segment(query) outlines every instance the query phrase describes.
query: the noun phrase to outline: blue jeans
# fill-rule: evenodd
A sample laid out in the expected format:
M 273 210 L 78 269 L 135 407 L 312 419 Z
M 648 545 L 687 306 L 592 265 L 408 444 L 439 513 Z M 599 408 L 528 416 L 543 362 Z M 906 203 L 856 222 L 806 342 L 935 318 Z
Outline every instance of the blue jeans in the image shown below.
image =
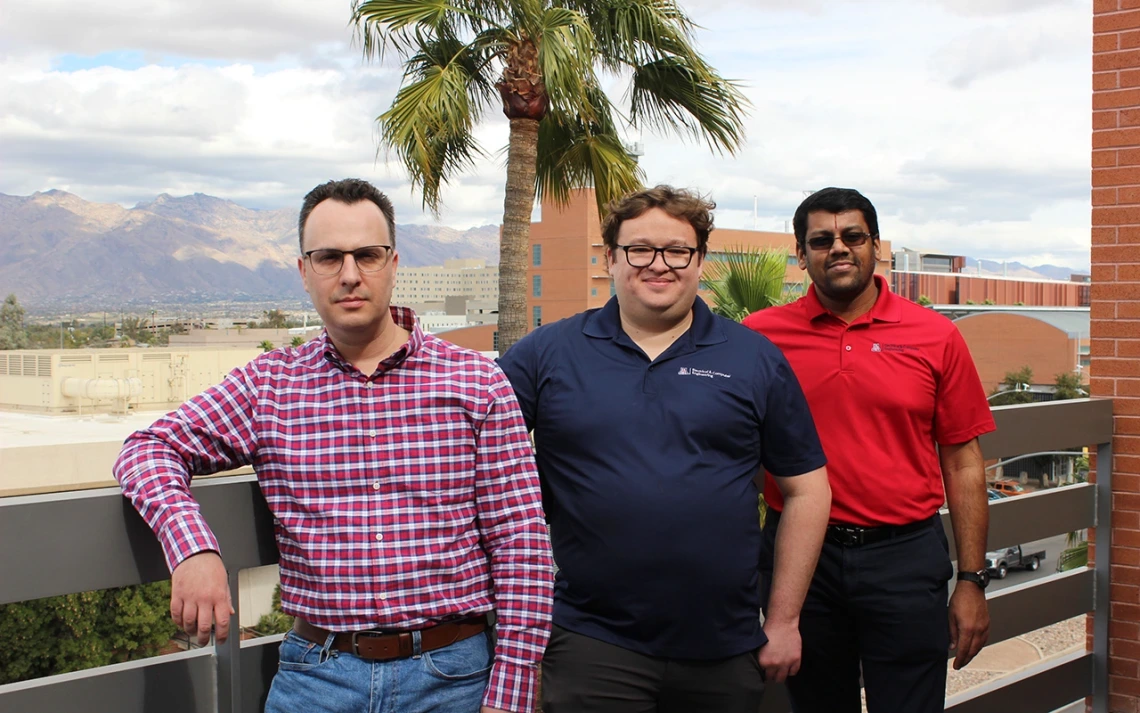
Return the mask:
M 493 653 L 487 631 L 445 647 L 410 658 L 376 662 L 331 649 L 332 636 L 323 645 L 310 642 L 290 631 L 281 643 L 279 669 L 274 679 L 266 702 L 265 713 L 297 713 L 315 711 L 333 713 L 478 713 L 489 676 Z

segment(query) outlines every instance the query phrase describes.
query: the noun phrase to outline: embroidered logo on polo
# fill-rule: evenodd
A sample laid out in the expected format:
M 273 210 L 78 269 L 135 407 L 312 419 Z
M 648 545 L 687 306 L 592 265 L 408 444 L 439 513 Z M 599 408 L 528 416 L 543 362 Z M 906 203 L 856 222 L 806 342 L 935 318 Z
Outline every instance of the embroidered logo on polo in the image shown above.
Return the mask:
M 731 378 L 731 375 L 716 371 L 711 370 L 685 367 L 680 367 L 678 373 L 679 376 L 695 376 L 707 378 Z
M 871 352 L 876 353 L 886 352 L 901 353 L 913 351 L 921 351 L 918 347 L 913 345 L 897 344 L 873 343 L 870 350 Z

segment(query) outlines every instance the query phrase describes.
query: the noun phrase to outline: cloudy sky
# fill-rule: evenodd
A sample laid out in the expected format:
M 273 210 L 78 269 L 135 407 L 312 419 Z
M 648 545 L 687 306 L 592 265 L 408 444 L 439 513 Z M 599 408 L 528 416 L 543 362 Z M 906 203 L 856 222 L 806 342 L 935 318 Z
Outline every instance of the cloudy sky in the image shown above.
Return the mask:
M 879 207 L 883 237 L 911 248 L 1088 269 L 1091 0 L 682 0 L 700 29 L 698 44 L 723 75 L 740 81 L 752 103 L 747 144 L 735 158 L 712 154 L 702 145 L 650 133 L 628 137 L 642 142 L 648 181 L 687 185 L 711 193 L 719 205 L 717 221 L 720 226 L 781 231 L 805 192 L 831 184 L 858 187 Z M 429 223 L 401 168 L 377 155 L 374 117 L 387 107 L 400 81 L 399 65 L 363 61 L 348 24 L 350 0 L 196 0 L 107 0 L 89 4 L 54 0 L 8 0 L 0 4 L 0 193 L 22 195 L 57 187 L 91 200 L 132 204 L 163 192 L 180 195 L 201 191 L 259 209 L 298 205 L 307 189 L 329 178 L 353 175 L 370 179 L 394 196 L 399 222 Z M 446 190 L 441 223 L 461 228 L 501 221 L 504 176 L 500 151 L 506 142 L 506 119 L 494 114 L 478 135 L 492 157 Z M 625 91 L 616 77 L 609 90 L 619 99 Z

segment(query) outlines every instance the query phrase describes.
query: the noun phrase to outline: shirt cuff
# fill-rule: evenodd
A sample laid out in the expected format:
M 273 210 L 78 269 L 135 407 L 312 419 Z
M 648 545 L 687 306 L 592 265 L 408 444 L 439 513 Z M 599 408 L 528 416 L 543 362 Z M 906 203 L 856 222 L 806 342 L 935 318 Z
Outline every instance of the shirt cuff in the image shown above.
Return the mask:
M 535 708 L 536 700 L 537 666 L 524 666 L 504 661 L 496 661 L 492 668 L 489 682 L 483 700 L 483 706 L 515 713 L 531 713 Z
M 172 573 L 179 564 L 189 557 L 204 551 L 212 551 L 220 553 L 219 543 L 198 511 L 189 511 L 170 521 L 160 530 L 159 539 L 168 568 Z

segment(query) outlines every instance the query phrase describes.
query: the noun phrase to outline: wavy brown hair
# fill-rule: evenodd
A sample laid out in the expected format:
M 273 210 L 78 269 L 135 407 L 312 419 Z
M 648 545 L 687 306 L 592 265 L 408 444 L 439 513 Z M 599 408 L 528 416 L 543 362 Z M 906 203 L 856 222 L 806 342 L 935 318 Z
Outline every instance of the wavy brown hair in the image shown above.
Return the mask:
M 716 208 L 715 202 L 693 191 L 662 184 L 655 187 L 634 192 L 610 203 L 607 207 L 608 212 L 602 223 L 602 233 L 604 244 L 612 252 L 617 248 L 617 238 L 621 225 L 624 221 L 637 218 L 654 208 L 662 209 L 670 215 L 691 224 L 696 234 L 698 254 L 704 257 L 707 252 L 708 237 L 714 226 L 712 211 Z

